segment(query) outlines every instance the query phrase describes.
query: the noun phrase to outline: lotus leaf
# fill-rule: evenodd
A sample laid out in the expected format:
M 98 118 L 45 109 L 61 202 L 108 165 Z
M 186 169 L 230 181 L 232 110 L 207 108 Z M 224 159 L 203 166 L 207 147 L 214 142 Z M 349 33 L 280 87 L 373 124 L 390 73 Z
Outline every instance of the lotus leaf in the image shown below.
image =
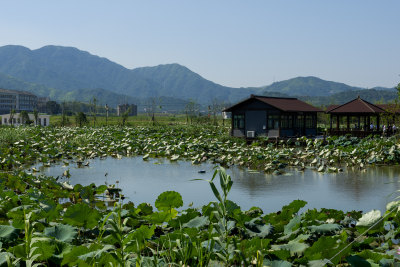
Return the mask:
M 296 241 L 290 241 L 286 244 L 278 245 L 273 245 L 270 247 L 274 250 L 287 250 L 289 251 L 291 256 L 296 256 L 294 255 L 301 256 L 304 252 L 305 250 L 310 246 L 305 243 L 301 243 Z
M 267 259 L 263 261 L 263 266 L 278 267 L 291 267 L 292 265 L 292 264 L 286 261 L 280 260 L 269 260 Z
M 162 193 L 158 196 L 158 197 L 155 203 L 156 208 L 162 211 L 168 211 L 172 209 L 173 208 L 178 208 L 182 206 L 183 204 L 182 197 L 178 192 L 172 191 L 167 191 Z
M 357 255 L 352 255 L 354 256 L 350 256 L 346 257 L 346 260 L 352 265 L 350 266 L 363 267 L 369 267 L 374 266 L 378 267 L 379 266 L 378 264 L 374 264 L 367 260 Z
M 303 216 L 302 215 L 298 215 L 298 216 L 293 217 L 288 224 L 284 226 L 284 235 L 292 233 L 293 231 L 299 228 L 301 221 Z
M 356 226 L 365 227 L 369 227 L 376 223 L 377 221 L 381 219 L 381 212 L 378 210 L 373 210 L 369 212 L 362 215 L 362 216 L 358 221 L 356 225 Z
M 199 229 L 208 225 L 209 224 L 209 220 L 208 217 L 202 216 L 198 217 L 196 217 L 189 221 L 189 222 L 182 225 L 184 227 L 195 228 Z
M 14 226 L 4 225 L 0 225 L 0 241 L 4 243 L 9 242 L 11 242 L 18 238 L 19 230 L 13 227 Z
M 75 237 L 77 233 L 76 228 L 73 227 L 69 225 L 67 225 L 59 224 L 52 227 L 45 228 L 43 233 L 47 236 L 52 237 L 60 241 L 67 242 L 71 242 Z
M 342 226 L 338 224 L 328 223 L 326 224 L 324 224 L 316 226 L 309 226 L 310 231 L 313 233 L 323 234 L 332 233 L 338 231 L 342 229 Z
M 90 208 L 87 204 L 76 204 L 69 207 L 67 209 L 64 215 L 64 221 L 69 224 L 74 225 L 72 226 L 82 227 L 86 229 L 90 229 L 98 225 L 99 221 L 101 217 L 100 213 L 95 209 Z
M 273 230 L 273 226 L 270 224 L 264 224 L 262 223 L 262 219 L 259 217 L 253 219 L 249 222 L 246 222 L 245 225 L 246 229 L 246 233 L 251 237 L 257 237 L 264 238 L 270 234 L 271 234 Z

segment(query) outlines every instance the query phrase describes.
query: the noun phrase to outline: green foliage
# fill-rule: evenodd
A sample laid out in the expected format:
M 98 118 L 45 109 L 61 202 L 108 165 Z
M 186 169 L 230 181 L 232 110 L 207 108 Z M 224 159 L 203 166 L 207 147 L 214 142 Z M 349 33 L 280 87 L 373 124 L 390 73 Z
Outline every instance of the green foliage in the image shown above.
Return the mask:
M 88 124 L 88 120 L 86 114 L 82 112 L 78 112 L 76 115 L 75 119 L 76 123 L 77 126 L 82 127 L 84 125 Z

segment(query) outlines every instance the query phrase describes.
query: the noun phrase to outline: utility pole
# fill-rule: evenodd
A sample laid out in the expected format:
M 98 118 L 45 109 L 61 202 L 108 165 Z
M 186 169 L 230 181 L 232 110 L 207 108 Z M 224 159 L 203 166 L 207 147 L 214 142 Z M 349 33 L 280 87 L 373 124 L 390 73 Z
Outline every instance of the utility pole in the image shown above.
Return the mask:
M 109 108 L 107 104 L 105 105 L 106 115 L 106 127 L 108 124 L 108 116 Z

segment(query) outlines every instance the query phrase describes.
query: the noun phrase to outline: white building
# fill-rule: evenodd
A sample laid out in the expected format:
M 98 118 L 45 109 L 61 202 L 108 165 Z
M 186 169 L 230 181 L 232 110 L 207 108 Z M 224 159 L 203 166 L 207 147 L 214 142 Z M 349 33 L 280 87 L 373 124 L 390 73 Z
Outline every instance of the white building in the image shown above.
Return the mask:
M 20 115 L 20 113 L 15 113 L 13 116 L 12 121 L 12 123 L 10 117 L 12 116 L 9 114 L 5 114 L 0 116 L 2 117 L 1 124 L 6 125 L 13 125 L 18 126 L 24 124 Z M 30 114 L 29 112 L 28 117 L 29 115 L 29 119 L 31 122 L 32 120 L 34 125 L 49 126 L 50 124 L 50 115 L 44 114 L 39 114 L 37 124 L 35 121 L 34 114 Z

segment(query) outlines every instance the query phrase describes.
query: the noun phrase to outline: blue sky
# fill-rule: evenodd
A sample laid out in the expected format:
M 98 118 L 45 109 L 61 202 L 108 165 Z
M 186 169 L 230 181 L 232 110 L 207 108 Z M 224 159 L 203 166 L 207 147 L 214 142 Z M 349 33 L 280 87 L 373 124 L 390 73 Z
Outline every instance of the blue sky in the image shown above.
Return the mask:
M 350 85 L 370 88 L 376 86 L 392 87 L 400 83 L 400 0 L 375 1 L 363 0 L 354 1 L 342 0 L 329 1 L 317 0 L 290 0 L 280 1 L 258 0 L 243 1 L 231 0 L 147 0 L 143 1 L 129 0 L 110 1 L 96 0 L 77 0 L 61 1 L 39 0 L 1 1 L 0 32 L 0 46 L 11 44 L 22 45 L 34 50 L 46 45 L 72 46 L 99 56 L 107 58 L 128 68 L 133 68 L 178 62 L 207 79 L 226 86 L 243 87 L 268 85 L 273 82 L 300 76 L 316 76 L 323 79 L 346 83 Z

